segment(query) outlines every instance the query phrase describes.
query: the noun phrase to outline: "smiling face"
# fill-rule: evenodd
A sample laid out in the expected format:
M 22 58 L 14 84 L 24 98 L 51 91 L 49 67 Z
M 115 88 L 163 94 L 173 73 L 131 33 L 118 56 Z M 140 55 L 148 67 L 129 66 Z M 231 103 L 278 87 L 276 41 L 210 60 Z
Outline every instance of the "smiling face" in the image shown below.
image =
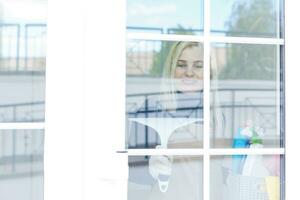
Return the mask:
M 175 84 L 176 90 L 183 92 L 188 92 L 193 91 L 200 90 L 204 87 L 202 86 L 203 76 L 203 52 L 201 47 L 199 46 L 189 46 L 191 47 L 186 47 L 182 52 L 177 61 L 174 73 Z

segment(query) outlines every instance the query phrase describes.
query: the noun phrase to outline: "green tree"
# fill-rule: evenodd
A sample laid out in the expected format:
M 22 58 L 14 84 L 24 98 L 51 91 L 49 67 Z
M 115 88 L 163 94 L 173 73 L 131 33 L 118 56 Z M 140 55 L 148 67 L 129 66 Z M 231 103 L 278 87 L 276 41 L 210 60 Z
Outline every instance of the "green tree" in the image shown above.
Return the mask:
M 163 69 L 166 57 L 167 57 L 170 50 L 173 44 L 173 42 L 162 42 L 161 44 L 161 48 L 159 51 L 155 51 L 154 53 L 152 66 L 151 68 L 150 75 L 155 76 L 161 76 L 163 72 Z M 178 28 L 172 29 L 172 34 L 189 35 L 193 35 L 195 34 L 193 30 L 184 28 L 182 25 L 178 24 L 177 27 Z
M 273 45 L 230 44 L 232 45 L 226 45 L 226 55 L 227 63 L 221 71 L 219 75 L 219 79 L 233 79 L 272 80 L 276 78 L 276 63 L 277 47 Z M 266 37 L 276 37 L 276 1 L 266 0 L 246 0 L 242 1 L 239 1 L 233 5 L 232 14 L 226 24 L 228 28 L 227 36 L 232 36 Z

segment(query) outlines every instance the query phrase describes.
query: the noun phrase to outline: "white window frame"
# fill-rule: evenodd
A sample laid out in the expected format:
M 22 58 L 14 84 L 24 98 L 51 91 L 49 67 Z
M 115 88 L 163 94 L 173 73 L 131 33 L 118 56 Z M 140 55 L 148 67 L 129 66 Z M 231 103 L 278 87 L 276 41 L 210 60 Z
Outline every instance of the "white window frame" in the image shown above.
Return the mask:
M 213 36 L 210 32 L 210 0 L 204 0 L 204 32 L 203 36 L 191 35 L 172 35 L 162 34 L 140 33 L 127 33 L 127 40 L 140 40 L 175 41 L 183 41 L 202 42 L 204 45 L 204 92 L 204 124 L 203 145 L 203 149 L 131 149 L 125 150 L 128 152 L 128 156 L 133 155 L 196 155 L 203 156 L 203 200 L 210 200 L 210 170 L 211 156 L 216 155 L 239 155 L 243 154 L 248 155 L 285 155 L 285 148 L 248 149 L 241 149 L 219 148 L 221 149 L 210 148 L 210 99 L 210 62 L 211 44 L 216 43 L 256 44 L 273 45 L 284 45 L 284 39 L 278 38 L 264 38 L 242 37 L 223 37 Z M 278 96 L 276 102 L 280 102 L 279 95 Z M 276 111 L 280 111 L 279 105 Z M 282 66 L 278 65 L 278 70 Z
M 112 199 L 125 200 L 127 191 L 126 185 L 127 181 L 127 155 L 117 154 L 116 150 L 124 150 L 125 132 L 125 106 L 125 48 L 126 39 L 124 30 L 126 17 L 125 1 L 121 0 L 102 1 L 86 0 L 68 0 L 64 1 L 54 0 L 49 0 L 48 38 L 47 77 L 46 102 L 45 189 L 45 200 L 60 199 L 104 199 L 108 197 Z M 259 150 L 255 149 L 236 150 L 232 149 L 209 149 L 209 136 L 204 133 L 204 148 L 200 150 L 191 149 L 183 150 L 140 150 L 128 150 L 128 155 L 161 154 L 204 155 L 204 168 L 208 173 L 204 173 L 204 200 L 209 199 L 209 155 L 230 155 L 239 153 L 259 155 L 286 154 L 286 199 L 294 199 L 298 193 L 297 188 L 300 171 L 300 165 L 295 162 L 300 139 L 297 129 L 300 98 L 295 95 L 295 82 L 300 84 L 299 77 L 300 70 L 296 67 L 299 61 L 297 40 L 300 34 L 295 25 L 300 17 L 299 7 L 297 1 L 285 0 L 285 19 L 286 39 L 271 39 L 230 37 L 226 38 L 209 36 L 209 0 L 205 0 L 205 31 L 203 36 L 174 36 L 143 34 L 128 34 L 127 37 L 132 39 L 179 40 L 204 42 L 204 58 L 209 58 L 208 48 L 211 42 L 221 42 L 259 44 L 272 44 L 285 45 L 286 53 L 286 103 L 287 107 L 286 112 L 286 148 L 263 149 Z M 209 88 L 209 59 L 204 59 L 204 93 L 208 92 Z M 205 122 L 209 120 L 209 94 L 204 94 L 204 112 Z M 209 132 L 209 125 L 204 123 L 204 132 Z M 78 48 L 72 48 L 75 41 L 79 41 Z M 56 96 L 64 96 L 63 101 L 58 101 Z M 107 83 L 114 83 L 114 87 L 109 89 Z M 111 66 L 103 70 L 100 66 Z M 75 116 L 74 108 L 79 113 Z M 69 77 L 67 82 L 65 76 Z

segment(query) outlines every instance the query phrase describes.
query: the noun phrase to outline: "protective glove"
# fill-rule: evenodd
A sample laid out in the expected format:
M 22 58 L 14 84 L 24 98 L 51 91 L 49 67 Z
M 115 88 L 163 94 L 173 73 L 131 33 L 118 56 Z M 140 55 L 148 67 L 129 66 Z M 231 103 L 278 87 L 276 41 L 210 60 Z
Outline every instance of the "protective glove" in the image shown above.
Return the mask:
M 170 177 L 172 171 L 172 167 L 173 157 L 171 156 L 158 155 L 154 155 L 150 157 L 149 162 L 149 171 L 152 177 L 158 181 L 160 190 L 162 192 L 166 192 L 168 188 L 169 181 L 169 177 Z M 160 146 L 155 147 L 158 149 L 162 147 Z

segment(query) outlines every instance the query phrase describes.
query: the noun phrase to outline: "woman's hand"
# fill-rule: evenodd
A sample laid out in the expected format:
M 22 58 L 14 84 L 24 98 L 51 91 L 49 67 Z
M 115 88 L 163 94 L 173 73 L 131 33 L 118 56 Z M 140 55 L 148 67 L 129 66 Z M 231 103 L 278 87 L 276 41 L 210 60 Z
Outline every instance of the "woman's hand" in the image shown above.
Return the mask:
M 156 155 L 154 155 L 150 157 L 149 162 L 149 171 L 152 177 L 156 179 L 163 179 L 164 176 L 171 176 L 173 158 L 171 157 L 173 156 Z M 162 147 L 158 145 L 156 148 L 157 149 L 161 148 Z
M 158 181 L 159 188 L 161 192 L 166 192 L 168 188 L 169 180 L 170 174 L 171 176 L 173 158 L 170 156 L 159 155 L 159 156 L 154 155 L 150 157 L 149 162 L 149 171 L 152 177 Z M 157 146 L 156 149 L 161 148 L 161 146 Z

